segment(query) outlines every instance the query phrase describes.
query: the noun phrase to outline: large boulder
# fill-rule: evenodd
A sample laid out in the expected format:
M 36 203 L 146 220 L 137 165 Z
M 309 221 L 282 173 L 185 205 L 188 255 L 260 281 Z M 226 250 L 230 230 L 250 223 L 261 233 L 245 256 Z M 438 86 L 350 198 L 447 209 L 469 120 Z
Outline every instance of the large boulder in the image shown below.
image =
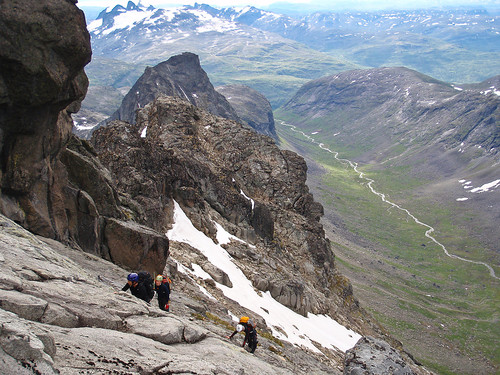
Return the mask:
M 113 262 L 133 270 L 145 269 L 155 274 L 161 274 L 165 266 L 168 255 L 169 242 L 166 236 L 156 232 L 149 228 L 131 221 L 125 222 L 114 219 L 107 219 L 104 231 L 104 240 L 109 252 L 109 255 Z
M 413 375 L 415 374 L 409 365 L 403 359 L 396 349 L 392 348 L 389 344 L 382 340 L 371 337 L 362 337 L 354 347 L 346 352 L 344 364 L 344 375 Z

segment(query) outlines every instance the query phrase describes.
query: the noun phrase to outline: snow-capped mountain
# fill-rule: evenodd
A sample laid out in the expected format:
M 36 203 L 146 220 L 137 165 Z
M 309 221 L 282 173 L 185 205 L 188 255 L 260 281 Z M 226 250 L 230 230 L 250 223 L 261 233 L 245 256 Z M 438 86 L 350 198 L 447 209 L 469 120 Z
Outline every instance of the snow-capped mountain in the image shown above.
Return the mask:
M 275 107 L 284 103 L 300 85 L 311 79 L 335 72 L 357 67 L 341 58 L 327 55 L 310 48 L 303 44 L 283 37 L 277 34 L 256 28 L 237 21 L 229 16 L 223 17 L 213 8 L 206 6 L 186 6 L 174 9 L 156 9 L 152 7 L 137 6 L 130 2 L 127 8 L 118 5 L 104 10 L 88 27 L 92 39 L 93 53 L 93 60 L 87 71 L 92 82 L 104 86 L 120 87 L 123 77 L 130 68 L 123 69 L 122 66 L 134 64 L 142 69 L 167 60 L 172 56 L 188 51 L 199 55 L 202 66 L 216 86 L 234 83 L 245 84 L 264 94 Z M 136 80 L 140 73 L 135 75 Z
M 307 42 L 309 39 L 316 40 L 323 38 L 330 39 L 350 37 L 363 37 L 369 39 L 376 35 L 422 34 L 431 37 L 438 37 L 450 42 L 459 39 L 484 40 L 489 38 L 491 43 L 497 38 L 500 32 L 500 16 L 492 15 L 483 10 L 463 11 L 457 10 L 429 10 L 382 12 L 345 12 L 341 13 L 327 12 L 317 12 L 298 19 L 287 16 L 261 10 L 254 7 L 247 7 L 242 9 L 228 8 L 212 14 L 264 30 L 275 32 L 286 37 Z M 328 40 L 323 40 L 327 44 L 322 47 L 327 48 L 328 44 Z M 476 49 L 485 46 L 475 45 Z
M 88 25 L 88 29 L 94 39 L 98 40 L 107 36 L 107 35 L 120 33 L 125 38 L 132 32 L 136 32 L 143 31 L 153 36 L 171 31 L 175 31 L 181 34 L 188 32 L 202 33 L 211 31 L 220 32 L 236 31 L 243 32 L 241 28 L 233 22 L 214 16 L 204 10 L 187 6 L 176 9 L 157 9 L 152 6 L 146 7 L 129 2 L 126 8 L 120 5 L 115 6 L 111 9 L 108 8 L 101 12 L 96 20 Z
M 219 11 L 218 15 L 259 29 L 279 34 L 286 38 L 298 41 L 314 49 L 334 55 L 342 54 L 355 63 L 370 67 L 393 66 L 406 66 L 439 79 L 450 82 L 481 81 L 500 72 L 500 17 L 483 10 L 425 10 L 382 12 L 319 12 L 297 19 L 260 10 L 253 7 L 248 7 L 240 10 L 232 8 Z M 448 69 L 449 61 L 455 61 L 454 69 Z
M 362 67 L 405 66 L 444 81 L 458 84 L 482 81 L 497 74 L 500 69 L 500 18 L 484 11 L 428 10 L 422 11 L 315 13 L 299 19 L 251 7 L 218 9 L 205 4 L 168 9 L 157 9 L 151 6 L 147 7 L 129 2 L 126 8 L 120 5 L 105 9 L 88 27 L 92 38 L 93 60 L 87 69 L 92 85 L 126 87 L 126 93 L 147 66 L 153 66 L 187 50 L 200 56 L 200 61 L 214 85 L 245 84 L 264 94 L 276 108 L 285 103 L 302 84 L 309 80 L 339 72 Z

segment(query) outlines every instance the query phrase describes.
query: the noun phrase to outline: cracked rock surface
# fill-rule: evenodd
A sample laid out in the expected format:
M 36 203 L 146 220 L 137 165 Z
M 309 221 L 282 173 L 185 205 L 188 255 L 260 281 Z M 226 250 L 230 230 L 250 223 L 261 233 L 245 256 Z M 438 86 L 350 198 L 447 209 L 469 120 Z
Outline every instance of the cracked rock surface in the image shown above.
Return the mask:
M 35 236 L 5 217 L 0 215 L 0 373 L 5 374 L 212 374 L 340 374 L 339 369 L 323 363 L 320 359 L 287 344 L 277 350 L 277 344 L 259 336 L 260 347 L 256 354 L 250 354 L 240 346 L 242 338 L 237 337 L 230 341 L 225 338 L 231 331 L 231 320 L 222 325 L 203 317 L 209 309 L 217 313 L 196 291 L 194 286 L 183 285 L 181 280 L 172 275 L 174 282 L 171 305 L 174 312 L 164 312 L 158 309 L 156 298 L 148 304 L 120 290 L 125 282 L 128 271 L 96 256 L 69 248 L 55 241 Z

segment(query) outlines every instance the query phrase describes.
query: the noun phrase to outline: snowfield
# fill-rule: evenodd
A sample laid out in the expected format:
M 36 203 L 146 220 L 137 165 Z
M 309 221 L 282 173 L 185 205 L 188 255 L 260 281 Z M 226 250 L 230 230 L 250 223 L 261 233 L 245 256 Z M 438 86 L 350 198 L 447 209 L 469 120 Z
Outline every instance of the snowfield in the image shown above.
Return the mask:
M 468 181 L 468 180 L 463 179 L 458 181 L 461 185 L 462 183 L 462 187 L 469 192 L 479 194 L 479 193 L 490 192 L 496 190 L 499 186 L 500 188 L 500 179 L 495 180 L 478 187 L 473 187 L 472 185 L 472 181 Z M 469 199 L 470 198 L 465 197 L 456 199 L 458 201 L 465 201 Z
M 226 297 L 231 299 L 265 319 L 266 323 L 272 330 L 274 336 L 298 346 L 304 347 L 316 352 L 321 352 L 313 343 L 314 341 L 329 349 L 338 349 L 344 352 L 353 347 L 362 336 L 357 333 L 348 329 L 326 315 L 317 315 L 308 313 L 307 317 L 298 314 L 275 300 L 268 292 L 264 293 L 255 289 L 238 266 L 234 263 L 232 258 L 229 254 L 221 245 L 228 243 L 232 240 L 245 242 L 230 234 L 216 222 L 218 244 L 194 227 L 192 223 L 175 201 L 174 216 L 174 225 L 166 234 L 169 240 L 185 243 L 199 250 L 213 265 L 226 272 L 232 283 L 231 288 L 216 282 L 216 286 L 221 290 Z M 184 266 L 182 272 L 201 278 L 212 278 L 198 265 L 193 265 L 193 271 Z

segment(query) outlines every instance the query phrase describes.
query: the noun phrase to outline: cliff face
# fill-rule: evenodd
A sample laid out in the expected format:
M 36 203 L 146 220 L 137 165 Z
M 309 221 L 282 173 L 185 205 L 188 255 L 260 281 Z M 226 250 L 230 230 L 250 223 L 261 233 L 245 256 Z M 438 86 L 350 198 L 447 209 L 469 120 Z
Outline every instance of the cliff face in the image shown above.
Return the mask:
M 168 239 L 138 226 L 126 225 L 122 222 L 126 217 L 120 207 L 120 203 L 109 174 L 95 157 L 94 153 L 83 143 L 71 137 L 72 122 L 70 114 L 77 111 L 86 92 L 88 81 L 83 69 L 91 57 L 90 40 L 83 13 L 71 2 L 54 0 L 39 2 L 5 2 L 0 9 L 0 63 L 2 67 L 0 74 L 1 183 L 0 208 L 2 213 L 36 234 L 74 244 L 85 250 L 111 259 L 122 260 L 121 264 L 132 268 L 141 267 L 159 271 L 163 269 L 168 251 Z M 130 240 L 126 246 L 113 240 L 113 232 L 109 230 L 111 222 L 123 228 L 122 235 Z M 138 244 L 148 245 L 147 251 L 133 246 Z M 120 252 L 128 253 L 129 257 L 117 256 Z M 151 261 L 152 253 L 157 259 Z
M 53 218 L 52 213 L 57 212 L 58 216 L 64 216 L 63 188 L 58 182 L 65 178 L 59 159 L 60 152 L 70 137 L 72 124 L 70 113 L 77 111 L 86 91 L 88 82 L 82 67 L 90 61 L 91 52 L 89 35 L 86 29 L 83 13 L 69 2 L 55 1 L 38 2 L 9 2 L 2 4 L 0 26 L 1 44 L 0 63 L 2 67 L 0 79 L 0 98 L 2 189 L 2 210 L 39 233 L 51 237 L 64 237 L 64 222 Z
M 279 140 L 276 131 L 273 113 L 271 105 L 264 95 L 253 89 L 244 85 L 226 85 L 215 88 L 220 93 L 225 96 L 237 113 L 241 120 L 259 133 L 267 135 L 271 137 L 275 140 Z
M 159 64 L 154 67 L 148 67 L 124 98 L 120 107 L 107 121 L 117 119 L 131 123 L 135 123 L 136 110 L 143 107 L 162 94 L 181 98 L 216 115 L 235 120 L 239 120 L 238 115 L 224 97 L 215 90 L 204 70 L 202 69 L 197 55 L 185 52 Z

